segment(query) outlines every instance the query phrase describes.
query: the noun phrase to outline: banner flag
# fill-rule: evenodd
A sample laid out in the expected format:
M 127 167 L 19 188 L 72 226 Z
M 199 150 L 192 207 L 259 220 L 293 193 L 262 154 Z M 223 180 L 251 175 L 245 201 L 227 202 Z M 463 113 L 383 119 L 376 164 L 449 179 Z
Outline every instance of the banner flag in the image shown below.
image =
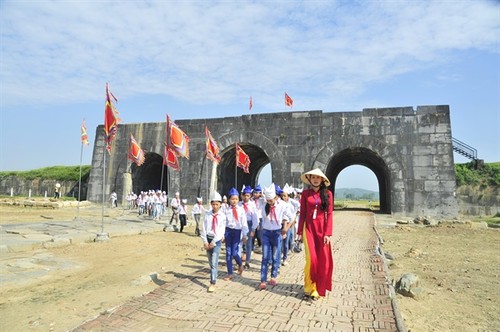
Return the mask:
M 291 108 L 293 107 L 293 101 L 291 97 L 285 92 L 285 105 Z
M 105 136 L 106 148 L 109 154 L 111 151 L 111 145 L 116 135 L 117 131 L 117 127 L 120 119 L 118 117 L 118 112 L 115 107 L 111 98 L 112 97 L 117 103 L 118 101 L 114 95 L 110 92 L 108 87 L 108 83 L 106 83 L 106 98 L 105 109 L 104 126 Z
M 237 143 L 236 144 L 236 165 L 244 170 L 245 173 L 249 173 L 250 159 L 249 157 Z
M 128 158 L 134 162 L 137 166 L 141 166 L 144 162 L 145 160 L 145 156 L 144 152 L 131 133 L 130 138 L 130 148 L 128 156 Z
M 205 127 L 206 141 L 206 152 L 207 156 L 206 157 L 211 160 L 217 164 L 221 161 L 221 158 L 219 154 L 219 148 L 216 142 L 213 138 L 207 126 Z
M 179 162 L 176 154 L 174 150 L 166 146 L 165 145 L 164 150 L 163 164 L 173 169 L 174 170 L 179 170 Z
M 81 143 L 87 146 L 89 145 L 88 135 L 87 132 L 86 128 L 85 119 L 83 119 L 81 127 Z
M 173 122 L 167 114 L 167 131 L 168 129 L 169 142 L 167 142 L 168 147 L 175 150 L 176 154 L 182 157 L 189 159 L 189 137 Z

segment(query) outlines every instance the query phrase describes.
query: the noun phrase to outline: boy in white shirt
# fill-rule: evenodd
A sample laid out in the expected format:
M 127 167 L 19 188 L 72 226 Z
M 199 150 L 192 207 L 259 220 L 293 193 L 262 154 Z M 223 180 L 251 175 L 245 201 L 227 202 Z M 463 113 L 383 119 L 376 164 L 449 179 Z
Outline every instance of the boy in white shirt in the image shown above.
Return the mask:
M 207 251 L 207 255 L 210 267 L 210 285 L 208 288 L 208 292 L 214 292 L 218 273 L 218 262 L 226 227 L 226 217 L 221 208 L 222 199 L 219 193 L 214 192 L 211 197 L 211 209 L 206 213 L 202 223 L 201 234 L 200 236 L 203 242 L 204 249 Z

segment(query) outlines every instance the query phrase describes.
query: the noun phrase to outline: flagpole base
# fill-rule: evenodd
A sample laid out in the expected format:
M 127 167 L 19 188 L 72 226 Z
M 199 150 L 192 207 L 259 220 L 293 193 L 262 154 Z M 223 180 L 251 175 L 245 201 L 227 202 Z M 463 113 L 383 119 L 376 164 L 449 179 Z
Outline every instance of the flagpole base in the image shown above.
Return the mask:
M 97 233 L 96 235 L 95 242 L 100 242 L 109 240 L 109 234 L 107 233 Z

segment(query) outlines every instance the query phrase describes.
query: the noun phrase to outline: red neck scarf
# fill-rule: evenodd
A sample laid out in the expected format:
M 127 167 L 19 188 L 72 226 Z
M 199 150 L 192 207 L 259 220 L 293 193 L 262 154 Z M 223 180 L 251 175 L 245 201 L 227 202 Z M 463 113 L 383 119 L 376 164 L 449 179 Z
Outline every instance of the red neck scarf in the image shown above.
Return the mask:
M 233 206 L 232 209 L 233 217 L 234 217 L 236 222 L 240 221 L 239 220 L 237 211 L 236 206 Z
M 280 222 L 278 222 L 276 213 L 275 209 L 275 205 L 271 206 L 270 205 L 269 218 L 272 223 L 274 217 L 274 221 L 278 224 Z
M 216 232 L 217 222 L 217 214 L 215 214 L 213 215 L 212 226 L 212 231 L 215 235 Z

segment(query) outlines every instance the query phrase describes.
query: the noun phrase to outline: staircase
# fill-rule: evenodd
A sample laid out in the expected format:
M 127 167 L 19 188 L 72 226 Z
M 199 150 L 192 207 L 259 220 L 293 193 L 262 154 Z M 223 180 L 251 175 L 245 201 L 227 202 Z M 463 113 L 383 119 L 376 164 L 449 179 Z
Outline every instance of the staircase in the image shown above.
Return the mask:
M 464 143 L 457 139 L 453 138 L 452 139 L 453 150 L 458 153 L 472 160 L 477 162 L 479 160 L 477 157 L 477 150 L 474 148 Z

